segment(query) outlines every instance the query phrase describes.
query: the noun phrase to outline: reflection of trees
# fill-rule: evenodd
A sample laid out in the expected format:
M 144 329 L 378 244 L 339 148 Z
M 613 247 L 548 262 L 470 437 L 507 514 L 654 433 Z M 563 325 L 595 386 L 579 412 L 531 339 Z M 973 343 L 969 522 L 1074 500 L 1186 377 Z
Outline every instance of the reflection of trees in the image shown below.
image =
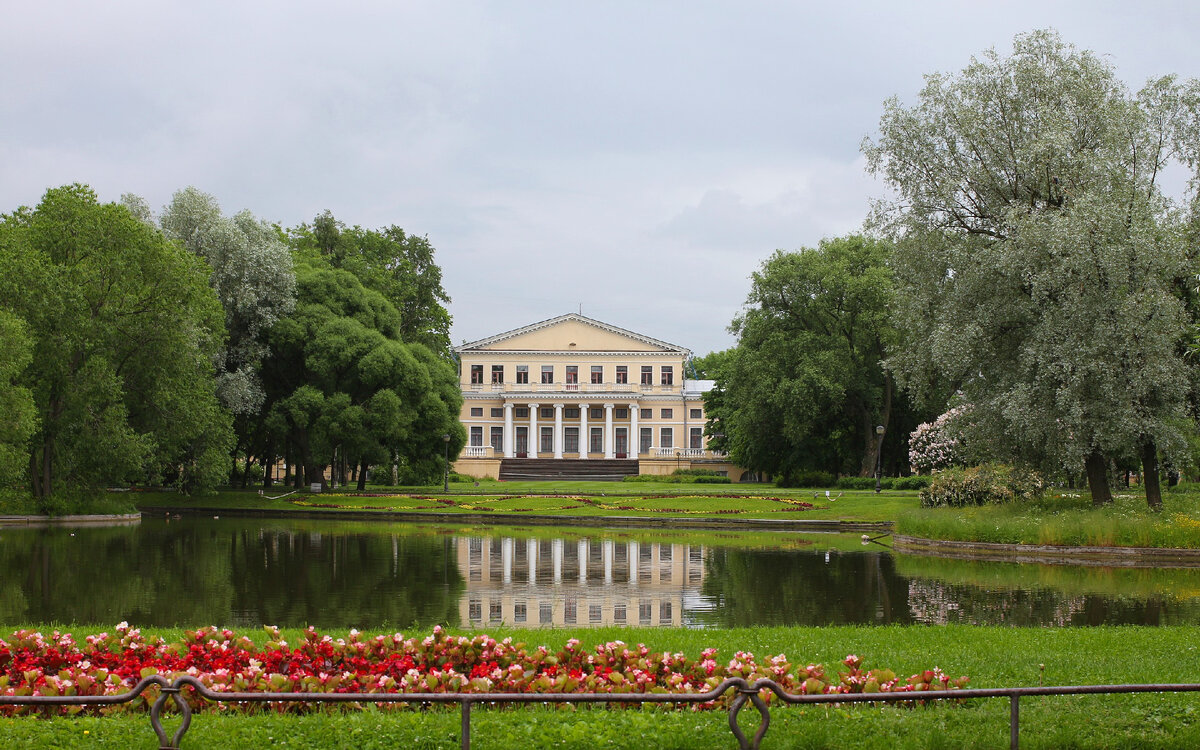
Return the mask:
M 891 556 L 877 552 L 855 553 L 818 553 L 746 550 L 719 548 L 710 553 L 702 592 L 717 601 L 715 612 L 703 614 L 699 619 L 720 626 L 849 624 L 854 623 L 911 623 L 907 599 L 907 582 L 894 573 Z
M 68 622 L 106 624 L 127 620 L 140 626 L 159 626 L 211 624 L 346 627 L 410 626 L 455 621 L 463 584 L 444 542 L 439 538 L 361 533 L 338 533 L 336 522 L 321 526 L 327 533 L 293 531 L 287 524 L 267 526 L 263 521 L 194 519 L 165 522 L 155 518 L 135 527 L 64 529 L 5 529 L 0 547 L 0 622 Z

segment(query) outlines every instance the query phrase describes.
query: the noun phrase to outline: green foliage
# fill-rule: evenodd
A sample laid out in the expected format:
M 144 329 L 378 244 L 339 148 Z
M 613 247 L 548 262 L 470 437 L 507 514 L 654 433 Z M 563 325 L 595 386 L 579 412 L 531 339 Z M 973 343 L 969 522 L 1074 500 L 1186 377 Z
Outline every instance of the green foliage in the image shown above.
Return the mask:
M 5 353 L 0 359 L 0 491 L 19 484 L 28 460 L 29 440 L 36 430 L 38 422 L 34 401 L 30 389 L 18 383 L 21 373 L 31 363 L 33 343 L 28 334 L 28 329 L 23 320 L 12 314 L 0 309 L 0 352 Z
M 678 469 L 669 475 L 633 475 L 624 477 L 623 482 L 652 483 L 695 484 L 728 484 L 731 480 L 726 476 L 720 476 L 715 471 L 702 469 Z
M 870 472 L 874 469 L 877 444 L 875 425 L 887 425 L 894 406 L 890 376 L 880 365 L 894 336 L 887 310 L 892 296 L 892 274 L 886 263 L 892 246 L 860 235 L 822 241 L 817 248 L 774 253 L 753 276 L 745 311 L 730 327 L 739 337 L 737 347 L 723 354 L 714 370 L 718 387 L 706 397 L 710 435 L 717 436 L 714 446 L 726 449 L 736 464 L 778 476 L 813 469 L 834 473 Z
M 958 507 L 979 506 L 1037 499 L 1044 492 L 1046 485 L 1041 476 L 1035 472 L 1003 464 L 991 463 L 967 468 L 954 468 L 935 473 L 929 485 L 920 491 L 921 507 Z
M 875 477 L 851 476 L 853 477 L 842 477 L 837 479 L 834 485 L 837 489 L 852 490 L 874 490 L 876 482 Z M 881 477 L 879 481 L 881 489 L 888 489 L 892 488 L 894 479 L 891 477 Z
M 929 487 L 933 480 L 933 477 L 929 475 L 912 475 L 905 477 L 896 477 L 891 479 L 890 488 L 897 490 L 920 490 Z
M 451 318 L 444 306 L 451 301 L 442 286 L 441 270 L 434 260 L 434 250 L 427 238 L 410 234 L 394 225 L 378 230 L 369 230 L 356 226 L 348 228 L 327 210 L 314 219 L 312 225 L 302 225 L 290 231 L 291 244 L 301 259 L 353 273 L 365 287 L 379 292 L 399 312 L 399 338 L 408 343 L 420 343 L 440 355 L 449 355 L 449 330 Z
M 1197 121 L 1196 85 L 1161 78 L 1132 96 L 1103 57 L 1067 45 L 1052 31 L 1017 36 L 1009 58 L 987 50 L 958 74 L 930 74 L 915 106 L 886 101 L 878 141 L 863 144 L 869 167 L 896 191 L 896 201 L 882 203 L 872 222 L 895 238 L 895 319 L 906 344 L 892 353 L 889 364 L 909 390 L 920 395 L 941 379 L 960 389 L 973 410 L 966 441 L 993 454 L 1056 471 L 1076 472 L 1086 460 L 1102 474 L 1107 457 L 1140 456 L 1145 445 L 1174 454 L 1184 446 L 1179 426 L 1186 419 L 1189 366 L 1182 357 L 1189 320 L 1177 290 L 1191 287 L 1190 243 L 1180 207 L 1163 195 L 1156 180 L 1176 156 L 1194 169 L 1200 149 L 1200 131 L 1179 126 Z M 1101 500 L 1107 493 L 1101 480 L 1092 493 Z
M 776 480 L 776 486 L 783 488 L 795 487 L 800 488 L 821 488 L 834 487 L 836 480 L 832 473 L 816 470 L 797 470 L 795 471 L 788 471 L 778 476 Z
M 0 221 L 0 306 L 24 320 L 35 354 L 17 381 L 32 393 L 39 422 L 26 463 L 34 468 L 27 477 L 34 495 L 47 498 L 62 488 L 91 487 L 134 481 L 161 482 L 166 477 L 191 490 L 211 485 L 228 474 L 231 435 L 229 415 L 221 409 L 215 397 L 212 360 L 225 334 L 220 305 L 207 284 L 207 267 L 117 204 L 100 204 L 91 189 L 76 185 L 49 190 L 36 209 L 21 209 Z

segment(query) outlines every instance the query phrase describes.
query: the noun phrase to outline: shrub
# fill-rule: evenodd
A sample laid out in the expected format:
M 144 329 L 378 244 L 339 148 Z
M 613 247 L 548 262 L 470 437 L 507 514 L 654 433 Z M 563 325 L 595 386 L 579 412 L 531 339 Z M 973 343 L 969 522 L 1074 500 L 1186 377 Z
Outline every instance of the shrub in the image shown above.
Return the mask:
M 876 482 L 875 477 L 848 476 L 839 478 L 836 483 L 836 488 L 848 490 L 874 490 Z M 881 477 L 880 482 L 881 489 L 895 489 L 893 477 Z
M 776 479 L 776 486 L 783 488 L 795 487 L 808 488 L 826 488 L 835 486 L 835 478 L 833 474 L 828 472 L 815 470 L 798 470 L 785 472 Z
M 921 490 L 929 487 L 933 479 L 931 475 L 911 475 L 913 476 L 891 478 L 891 488 L 898 490 Z
M 728 484 L 732 482 L 729 477 L 714 474 L 712 475 L 704 475 L 696 476 L 693 480 L 694 483 L 699 484 Z
M 969 407 L 961 405 L 951 409 L 937 418 L 934 422 L 921 424 L 909 435 L 909 461 L 911 466 L 918 471 L 933 471 L 964 463 L 961 428 L 957 422 L 968 413 Z
M 921 490 L 920 499 L 922 507 L 960 507 L 990 505 L 1020 500 L 1031 500 L 1040 497 L 1045 488 L 1044 479 L 1036 473 L 1004 464 L 991 463 L 964 469 L 948 469 L 935 474 L 929 486 Z

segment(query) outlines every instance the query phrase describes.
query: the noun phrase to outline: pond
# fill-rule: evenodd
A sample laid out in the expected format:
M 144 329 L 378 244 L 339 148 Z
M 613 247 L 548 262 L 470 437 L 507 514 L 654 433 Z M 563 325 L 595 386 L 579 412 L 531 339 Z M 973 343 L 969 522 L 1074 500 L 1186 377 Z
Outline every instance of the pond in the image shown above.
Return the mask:
M 263 624 L 327 628 L 412 629 L 443 623 L 475 628 L 500 625 L 530 627 L 624 625 L 693 627 L 783 625 L 958 623 L 1058 626 L 1114 624 L 1200 624 L 1200 569 L 1118 568 L 959 561 L 896 554 L 877 544 L 864 547 L 858 535 L 835 534 L 683 532 L 476 526 L 294 519 L 145 517 L 140 524 L 110 527 L 0 528 L 0 624 L 65 623 L 111 625 L 124 619 L 138 626 L 216 625 L 255 628 Z

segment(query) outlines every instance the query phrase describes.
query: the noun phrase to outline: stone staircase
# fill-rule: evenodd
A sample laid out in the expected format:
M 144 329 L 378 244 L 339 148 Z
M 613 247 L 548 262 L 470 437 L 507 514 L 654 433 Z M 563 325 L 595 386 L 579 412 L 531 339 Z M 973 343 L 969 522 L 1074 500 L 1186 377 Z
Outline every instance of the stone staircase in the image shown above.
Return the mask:
M 502 459 L 499 471 L 499 479 L 503 481 L 544 481 L 567 480 L 592 481 L 621 481 L 625 476 L 638 475 L 639 465 L 636 459 L 591 460 L 579 459 Z

